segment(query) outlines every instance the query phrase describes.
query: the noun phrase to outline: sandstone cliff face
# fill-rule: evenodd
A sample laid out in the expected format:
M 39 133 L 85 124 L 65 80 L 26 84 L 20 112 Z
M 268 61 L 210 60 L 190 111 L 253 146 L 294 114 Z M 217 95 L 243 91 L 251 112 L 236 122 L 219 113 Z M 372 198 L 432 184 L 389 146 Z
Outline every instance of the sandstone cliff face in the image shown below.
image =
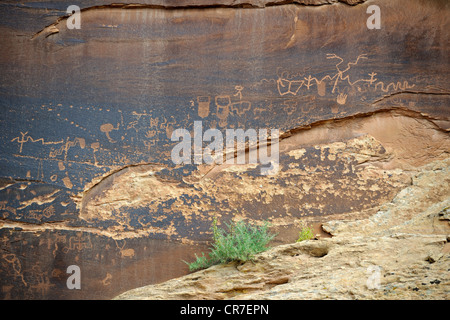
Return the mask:
M 332 262 L 333 249 L 321 258 L 309 257 L 307 246 L 342 246 L 348 237 L 370 251 L 348 229 L 351 224 L 371 242 L 384 223 L 391 234 L 397 214 L 381 214 L 383 208 L 412 187 L 419 172 L 445 173 L 450 147 L 449 91 L 448 0 L 425 1 L 299 0 L 287 1 L 241 0 L 125 1 L 115 5 L 107 1 L 80 1 L 80 29 L 69 29 L 67 9 L 72 3 L 65 0 L 53 2 L 32 0 L 23 5 L 10 0 L 0 3 L 0 70 L 0 125 L 0 299 L 65 298 L 111 298 L 127 290 L 185 275 L 188 271 L 182 260 L 190 260 L 195 252 L 204 252 L 214 216 L 222 222 L 240 218 L 257 223 L 269 219 L 278 235 L 273 245 L 284 245 L 272 253 L 281 260 L 298 259 L 280 252 L 295 250 L 309 263 Z M 246 160 L 255 148 L 260 152 L 279 147 L 279 163 L 272 175 L 262 175 L 263 164 L 175 164 L 170 153 L 177 143 L 171 139 L 173 131 L 183 128 L 192 134 L 195 121 L 201 121 L 203 130 L 215 128 L 223 134 L 228 129 L 279 129 L 279 140 L 245 146 Z M 322 237 L 336 236 L 309 244 L 294 244 L 302 221 L 313 225 Z M 368 8 L 373 2 L 381 8 L 381 29 L 367 29 Z M 67 268 L 73 264 L 81 268 L 81 289 L 69 290 Z M 275 282 L 261 285 L 267 288 L 292 279 L 280 265 Z M 383 236 L 387 246 L 396 246 L 422 237 L 399 238 Z M 435 210 L 439 210 L 448 188 L 442 188 Z M 425 203 L 432 204 L 426 199 L 415 203 L 421 213 Z M 234 266 L 220 267 L 240 277 Z M 405 222 L 409 220 L 400 210 L 397 218 Z M 437 162 L 440 171 L 425 168 Z M 436 268 L 444 261 L 439 259 L 429 267 Z M 368 263 L 357 262 L 361 273 Z M 216 297 L 233 297 L 232 291 Z M 373 262 L 387 268 L 380 259 Z M 444 230 L 431 237 L 442 237 Z M 437 250 L 441 244 L 429 245 Z
M 427 165 L 412 177 L 412 184 L 399 192 L 392 201 L 382 205 L 377 213 L 366 219 L 353 221 L 343 220 L 331 221 L 323 225 L 324 229 L 332 234 L 332 238 L 306 241 L 278 246 L 257 256 L 254 261 L 241 264 L 235 263 L 216 266 L 159 284 L 142 287 L 121 294 L 115 299 L 326 299 L 450 299 L 450 222 L 448 214 L 450 207 L 448 191 L 450 181 L 449 160 Z

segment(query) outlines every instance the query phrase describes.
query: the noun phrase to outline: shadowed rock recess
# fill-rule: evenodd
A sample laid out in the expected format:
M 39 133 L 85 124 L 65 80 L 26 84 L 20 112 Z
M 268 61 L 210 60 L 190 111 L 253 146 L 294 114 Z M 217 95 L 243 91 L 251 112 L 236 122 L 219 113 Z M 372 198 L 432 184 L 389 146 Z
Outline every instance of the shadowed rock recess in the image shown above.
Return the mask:
M 450 116 L 449 2 L 445 0 L 296 0 L 290 1 L 244 0 L 121 1 L 117 2 L 78 0 L 80 29 L 70 29 L 69 0 L 19 2 L 7 0 L 0 2 L 0 127 L 0 299 L 251 299 L 407 299 L 449 299 Z M 247 160 L 255 149 L 259 154 L 279 149 L 279 163 L 269 176 L 260 173 L 267 164 L 173 163 L 171 154 L 178 142 L 171 139 L 176 129 L 185 129 L 194 136 L 194 121 L 201 121 L 203 131 L 214 128 L 225 136 L 226 129 L 279 129 L 279 138 L 244 146 Z M 190 274 L 185 263 L 207 248 L 214 216 L 221 223 L 242 219 L 256 224 L 268 220 L 277 235 L 270 250 L 243 264 L 235 262 Z M 303 222 L 314 226 L 317 240 L 295 243 Z M 368 29 L 369 5 L 380 7 L 381 29 Z M 70 289 L 68 266 L 79 266 L 81 289 Z M 237 157 L 237 150 L 227 150 L 227 155 Z M 204 140 L 202 153 L 209 143 Z

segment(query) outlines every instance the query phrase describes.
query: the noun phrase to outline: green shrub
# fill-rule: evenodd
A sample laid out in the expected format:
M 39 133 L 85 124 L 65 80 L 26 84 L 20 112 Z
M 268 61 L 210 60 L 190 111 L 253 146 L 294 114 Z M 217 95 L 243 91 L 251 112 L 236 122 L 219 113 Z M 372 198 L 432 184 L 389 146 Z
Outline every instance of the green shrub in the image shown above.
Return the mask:
M 297 243 L 298 242 L 306 240 L 309 240 L 313 238 L 314 238 L 315 235 L 314 234 L 313 229 L 305 224 L 303 224 L 302 227 L 301 231 L 299 233 L 299 238 L 297 239 Z
M 194 262 L 190 263 L 187 263 L 185 260 L 184 262 L 188 264 L 189 268 L 190 271 L 194 271 L 208 268 L 209 267 L 212 265 L 210 260 L 208 260 L 208 259 L 202 251 L 202 256 L 198 257 L 196 253 L 195 255 L 196 259 Z
M 227 231 L 217 227 L 217 219 L 214 218 L 212 227 L 213 235 L 213 242 L 211 250 L 208 258 L 203 252 L 201 256 L 195 255 L 196 259 L 193 263 L 188 263 L 190 271 L 204 269 L 216 264 L 227 263 L 233 261 L 245 261 L 252 260 L 255 255 L 269 249 L 268 244 L 274 237 L 275 235 L 268 232 L 269 225 L 266 221 L 262 226 L 254 226 L 241 221 L 234 223 L 226 224 Z

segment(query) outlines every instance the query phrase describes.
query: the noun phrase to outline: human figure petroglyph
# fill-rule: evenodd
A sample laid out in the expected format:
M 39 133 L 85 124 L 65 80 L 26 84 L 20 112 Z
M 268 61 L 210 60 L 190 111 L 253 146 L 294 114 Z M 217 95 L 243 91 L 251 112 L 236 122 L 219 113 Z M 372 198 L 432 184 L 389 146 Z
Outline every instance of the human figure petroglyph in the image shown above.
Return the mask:
M 235 89 L 238 91 L 232 96 L 238 96 L 239 94 L 239 100 L 242 100 L 242 91 L 244 88 L 243 86 L 238 85 L 234 87 L 236 88 Z
M 159 119 L 158 117 L 150 117 L 149 120 L 150 127 L 158 127 Z
M 322 97 L 326 95 L 326 86 L 329 81 L 332 85 L 331 93 L 338 93 L 336 100 L 338 104 L 343 105 L 347 102 L 348 92 L 339 92 L 338 87 L 341 83 L 357 88 L 358 92 L 364 92 L 371 88 L 375 91 L 380 90 L 385 93 L 390 91 L 405 90 L 413 88 L 414 84 L 409 84 L 408 81 L 397 81 L 391 82 L 386 85 L 383 81 L 379 81 L 375 76 L 378 74 L 374 72 L 368 73 L 369 78 L 359 78 L 353 81 L 348 73 L 352 67 L 358 65 L 362 59 L 368 59 L 367 54 L 360 54 L 354 61 L 348 62 L 345 66 L 343 58 L 333 53 L 326 54 L 326 59 L 339 61 L 335 64 L 336 74 L 327 74 L 319 79 L 310 74 L 307 76 L 294 75 L 288 76 L 286 72 L 281 73 L 276 81 L 278 92 L 280 96 L 292 95 L 296 97 L 302 88 L 309 91 L 313 86 L 317 86 L 317 94 Z
M 47 141 L 46 142 L 44 138 L 35 139 L 28 135 L 28 131 L 24 133 L 20 131 L 20 138 L 19 136 L 12 139 L 11 142 L 16 142 L 20 145 L 19 152 L 20 153 L 22 153 L 23 148 L 23 144 L 29 142 L 36 143 L 41 141 L 42 145 L 47 145 L 60 144 L 64 142 L 64 140 L 58 141 Z
M 362 79 L 360 79 L 356 80 L 353 84 L 350 80 L 350 76 L 348 75 L 343 76 L 346 72 L 350 70 L 352 65 L 357 65 L 360 59 L 368 59 L 366 54 L 362 54 L 358 56 L 355 62 L 351 62 L 347 63 L 347 68 L 343 70 L 341 70 L 339 66 L 343 63 L 344 63 L 344 59 L 343 59 L 335 54 L 327 54 L 327 59 L 338 59 L 340 62 L 335 66 L 337 70 L 337 73 L 329 80 L 333 80 L 336 77 L 333 88 L 332 93 L 334 93 L 337 85 L 338 85 L 340 79 L 342 81 L 347 80 L 349 84 L 349 85 L 353 86 L 355 84 L 360 81 L 365 81 Z M 326 75 L 324 78 L 327 77 Z
M 347 68 L 341 70 L 340 66 L 345 60 L 335 54 L 327 54 L 326 59 L 337 59 L 340 61 L 335 65 L 337 72 L 333 76 L 329 75 L 326 75 L 319 80 L 319 79 L 310 75 L 304 77 L 300 80 L 291 80 L 285 78 L 284 73 L 279 77 L 277 81 L 277 85 L 278 91 L 281 96 L 289 94 L 297 95 L 300 89 L 305 86 L 308 91 L 315 84 L 318 88 L 318 92 L 321 96 L 325 95 L 325 87 L 324 80 L 334 81 L 332 93 L 334 93 L 339 82 L 347 80 L 350 85 L 353 85 L 362 80 L 363 79 L 359 79 L 352 83 L 349 76 L 344 74 L 351 69 L 352 65 L 357 65 L 360 59 L 367 59 L 366 53 L 359 55 L 355 61 L 347 63 Z
M 33 281 L 34 283 L 29 286 L 32 292 L 40 292 L 40 295 L 43 296 L 54 286 L 50 281 L 48 274 L 44 273 L 42 269 L 41 269 L 39 265 L 34 265 L 32 268 L 32 273 L 34 274 Z

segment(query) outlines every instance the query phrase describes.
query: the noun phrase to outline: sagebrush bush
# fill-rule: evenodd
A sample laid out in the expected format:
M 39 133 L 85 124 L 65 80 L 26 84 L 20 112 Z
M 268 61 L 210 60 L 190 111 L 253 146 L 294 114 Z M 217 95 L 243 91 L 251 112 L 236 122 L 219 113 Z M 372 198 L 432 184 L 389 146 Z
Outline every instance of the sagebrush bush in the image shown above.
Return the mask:
M 226 263 L 233 261 L 244 261 L 252 260 L 255 255 L 269 249 L 268 245 L 275 235 L 268 232 L 269 225 L 266 221 L 262 226 L 256 226 L 240 221 L 235 223 L 225 224 L 228 230 L 223 230 L 217 226 L 217 220 L 214 219 L 212 228 L 213 234 L 213 242 L 211 250 L 208 258 L 204 253 L 200 256 L 195 255 L 197 259 L 193 262 L 188 264 L 191 271 L 207 268 L 215 264 Z

